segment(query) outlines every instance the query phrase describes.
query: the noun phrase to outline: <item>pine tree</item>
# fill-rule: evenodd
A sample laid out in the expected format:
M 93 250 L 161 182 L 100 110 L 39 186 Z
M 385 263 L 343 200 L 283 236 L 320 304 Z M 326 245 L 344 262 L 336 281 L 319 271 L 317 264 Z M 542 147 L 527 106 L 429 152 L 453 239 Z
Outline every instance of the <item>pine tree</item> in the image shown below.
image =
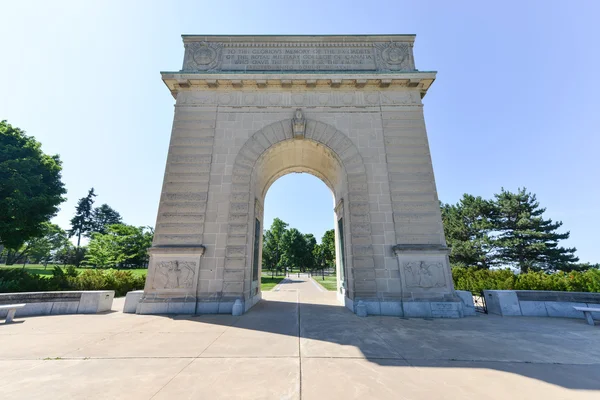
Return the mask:
M 92 231 L 93 227 L 93 221 L 92 217 L 94 198 L 96 195 L 93 187 L 89 191 L 87 196 L 80 199 L 76 208 L 76 214 L 71 220 L 71 229 L 69 232 L 69 237 L 77 236 L 77 250 L 79 250 L 81 237 Z
M 499 232 L 496 241 L 498 248 L 498 258 L 503 262 L 520 268 L 521 272 L 527 272 L 531 270 L 542 270 L 568 268 L 570 264 L 579 261 L 574 253 L 577 249 L 559 247 L 557 242 L 570 237 L 570 232 L 560 233 L 556 230 L 563 225 L 560 221 L 554 222 L 550 219 L 543 219 L 543 213 L 547 210 L 540 207 L 535 195 L 520 188 L 516 194 L 502 189 L 501 193 L 495 195 L 495 200 L 497 211 L 494 221 L 495 230 Z
M 445 236 L 448 245 L 451 249 L 450 260 L 453 264 L 461 264 L 465 266 L 474 266 L 486 269 L 495 264 L 494 244 L 491 233 L 494 228 L 492 221 L 496 208 L 493 202 L 465 193 L 462 198 L 456 205 L 446 204 L 441 205 Z
M 91 231 L 86 233 L 88 237 L 94 232 L 103 234 L 107 233 L 108 226 L 116 224 L 122 224 L 122 218 L 120 214 L 107 204 L 103 204 L 99 207 L 94 208 L 92 214 L 93 225 Z

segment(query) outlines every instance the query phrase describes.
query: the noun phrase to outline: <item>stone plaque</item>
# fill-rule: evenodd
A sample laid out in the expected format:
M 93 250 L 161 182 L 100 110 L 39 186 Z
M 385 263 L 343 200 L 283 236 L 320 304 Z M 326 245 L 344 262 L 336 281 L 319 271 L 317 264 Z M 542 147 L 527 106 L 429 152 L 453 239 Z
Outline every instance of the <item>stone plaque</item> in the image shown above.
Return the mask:
M 375 49 L 371 47 L 319 47 L 315 48 L 291 47 L 280 48 L 262 47 L 249 48 L 245 47 L 228 47 L 223 50 L 223 56 L 221 70 L 226 71 L 259 71 L 282 70 L 303 71 L 308 70 L 312 71 L 325 70 L 376 70 L 375 57 Z

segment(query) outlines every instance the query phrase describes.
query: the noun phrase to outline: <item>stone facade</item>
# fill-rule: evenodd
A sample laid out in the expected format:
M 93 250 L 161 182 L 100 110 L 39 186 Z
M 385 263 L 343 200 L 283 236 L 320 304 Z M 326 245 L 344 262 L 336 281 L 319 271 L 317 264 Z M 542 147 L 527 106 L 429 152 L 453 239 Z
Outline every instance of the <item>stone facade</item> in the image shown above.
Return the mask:
M 245 311 L 260 299 L 260 281 L 264 198 L 271 184 L 283 175 L 293 172 L 308 172 L 324 181 L 333 192 L 339 286 L 338 299 L 354 311 L 358 301 L 366 305 L 368 314 L 462 317 L 462 303 L 454 293 L 428 144 L 421 100 L 436 77 L 434 72 L 416 71 L 412 51 L 414 36 L 407 35 L 380 36 L 184 36 L 185 53 L 182 71 L 162 73 L 163 80 L 176 99 L 174 120 L 146 287 L 138 311 L 142 313 L 230 313 L 236 299 L 243 302 Z

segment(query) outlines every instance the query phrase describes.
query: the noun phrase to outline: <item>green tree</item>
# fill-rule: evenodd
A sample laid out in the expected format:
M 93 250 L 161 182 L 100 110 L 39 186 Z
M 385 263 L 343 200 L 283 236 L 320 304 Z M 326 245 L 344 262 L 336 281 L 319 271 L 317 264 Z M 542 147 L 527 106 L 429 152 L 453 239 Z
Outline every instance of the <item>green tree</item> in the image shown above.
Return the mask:
M 281 241 L 283 236 L 286 231 L 288 224 L 278 218 L 275 218 L 270 229 L 266 230 L 263 237 L 263 265 L 274 274 L 281 266 L 281 254 L 282 256 Z
M 31 239 L 28 243 L 29 248 L 27 253 L 30 259 L 35 263 L 43 263 L 45 268 L 49 261 L 54 258 L 57 252 L 68 243 L 68 237 L 66 232 L 57 225 L 46 222 L 44 226 L 43 236 Z
M 88 251 L 85 257 L 85 261 L 91 265 L 93 265 L 98 268 L 103 268 L 115 266 L 117 262 L 116 259 L 118 255 L 118 245 L 112 235 L 97 233 L 92 233 L 92 237 L 88 245 Z
M 147 266 L 148 258 L 147 249 L 151 247 L 153 236 L 152 229 L 147 227 L 138 227 L 121 224 L 115 224 L 107 226 L 107 233 L 103 234 L 96 232 L 92 233 L 92 237 L 88 246 L 88 251 L 85 260 L 88 263 L 100 268 L 109 267 L 136 267 Z
M 120 214 L 110 206 L 106 204 L 102 204 L 101 206 L 93 209 L 92 216 L 92 225 L 91 232 L 88 232 L 89 235 L 92 232 L 96 232 L 104 234 L 106 233 L 109 225 L 122 224 L 122 218 Z
M 97 197 L 92 187 L 88 192 L 87 196 L 79 199 L 76 209 L 76 214 L 71 220 L 71 228 L 69 232 L 69 237 L 77 236 L 77 249 L 81 248 L 80 247 L 81 236 L 92 232 L 94 227 L 93 210 L 94 197 Z
M 42 153 L 41 144 L 21 130 L 12 126 L 5 121 L 0 121 L 0 243 L 10 252 L 18 251 L 26 241 L 31 238 L 41 236 L 44 227 L 43 223 L 50 220 L 57 212 L 59 204 L 63 202 L 66 191 L 61 180 L 61 163 L 57 154 L 52 156 Z
M 281 248 L 282 252 L 280 262 L 283 267 L 287 269 L 297 269 L 303 272 L 304 268 L 304 262 L 306 258 L 307 248 L 306 240 L 303 234 L 296 228 L 291 228 L 286 230 L 281 241 Z
M 503 263 L 517 267 L 524 273 L 530 270 L 544 270 L 569 268 L 571 264 L 577 262 L 578 258 L 573 254 L 577 249 L 559 247 L 558 241 L 569 238 L 570 232 L 560 233 L 556 232 L 562 225 L 561 221 L 554 222 L 550 219 L 544 219 L 543 214 L 547 209 L 541 208 L 535 194 L 527 192 L 525 188 L 520 189 L 515 193 L 502 189 L 501 193 L 495 195 L 497 211 L 494 222 L 494 229 L 498 232 L 496 243 L 498 250 L 498 257 Z
M 495 263 L 494 241 L 491 234 L 494 228 L 493 222 L 496 209 L 495 203 L 469 194 L 464 194 L 461 200 L 456 205 L 442 204 L 441 209 L 444 231 L 447 243 L 451 249 L 450 262 L 455 265 L 474 266 L 487 269 Z
M 332 229 L 325 232 L 322 238 L 321 243 L 321 257 L 324 264 L 326 268 L 335 268 L 335 231 Z
M 312 271 L 316 269 L 318 265 L 316 261 L 315 254 L 315 249 L 317 246 L 317 242 L 313 234 L 304 234 L 305 246 L 304 259 L 302 263 L 303 269 L 305 271 L 307 270 Z

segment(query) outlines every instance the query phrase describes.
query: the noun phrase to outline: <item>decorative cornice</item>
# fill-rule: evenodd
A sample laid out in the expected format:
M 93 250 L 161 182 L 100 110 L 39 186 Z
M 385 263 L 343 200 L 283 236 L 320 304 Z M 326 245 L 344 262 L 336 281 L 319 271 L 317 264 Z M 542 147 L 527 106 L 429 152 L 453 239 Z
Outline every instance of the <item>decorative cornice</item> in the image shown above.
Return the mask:
M 292 75 L 277 73 L 262 73 L 258 74 L 240 73 L 239 74 L 162 72 L 162 79 L 175 98 L 178 92 L 200 90 L 247 90 L 251 91 L 262 90 L 292 90 L 331 89 L 335 90 L 344 89 L 372 91 L 373 90 L 387 90 L 401 88 L 410 88 L 419 89 L 422 98 L 436 78 L 436 72 L 426 72 L 376 73 L 297 73 Z
M 228 44 L 233 43 L 239 44 L 243 43 L 252 44 L 271 44 L 274 42 L 286 43 L 293 45 L 296 43 L 309 43 L 312 45 L 338 43 L 346 45 L 357 43 L 385 42 L 396 41 L 408 42 L 413 43 L 417 35 L 411 34 L 368 35 L 212 35 L 184 34 L 182 37 L 184 43 L 197 42 L 219 42 Z

